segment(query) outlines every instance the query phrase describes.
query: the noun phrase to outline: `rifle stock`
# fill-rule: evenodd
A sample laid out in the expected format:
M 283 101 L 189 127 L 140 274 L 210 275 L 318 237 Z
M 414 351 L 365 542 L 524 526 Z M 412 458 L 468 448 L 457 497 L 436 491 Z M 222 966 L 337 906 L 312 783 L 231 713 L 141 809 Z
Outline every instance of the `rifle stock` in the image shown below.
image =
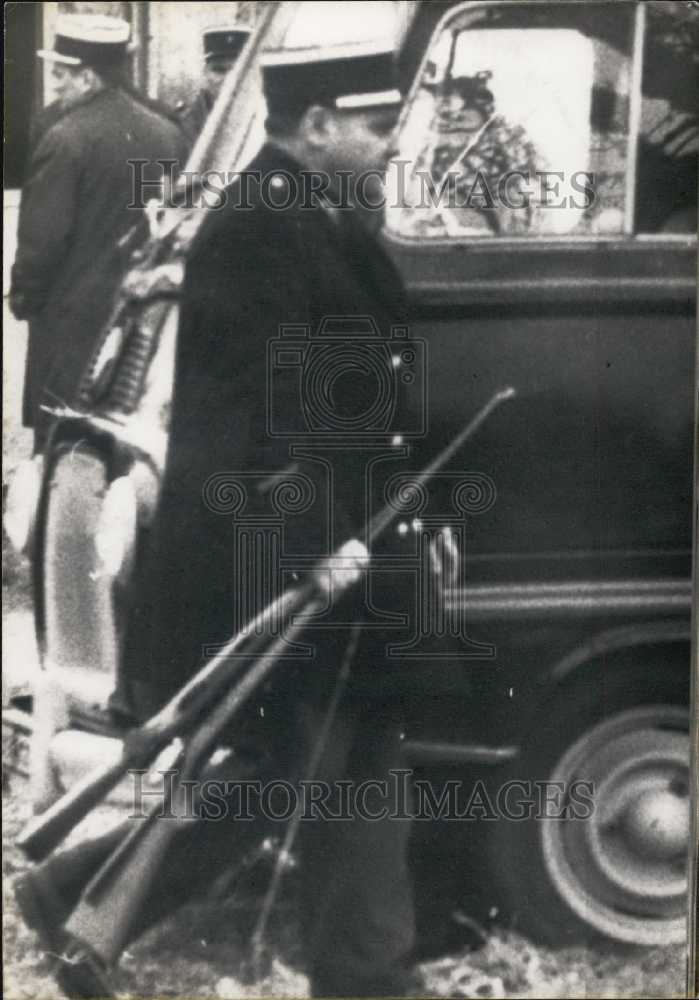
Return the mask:
M 177 782 L 170 788 L 164 806 L 156 806 L 145 820 L 132 829 L 88 885 L 66 926 L 68 933 L 106 964 L 112 966 L 132 937 L 137 917 L 180 826 L 178 819 L 189 824 L 187 783 L 197 778 L 203 766 L 236 714 L 272 672 L 303 628 L 305 623 L 299 619 L 282 635 L 211 711 L 210 716 L 193 735 L 183 754 Z M 311 598 L 304 607 L 304 615 L 312 615 L 323 609 L 323 598 Z M 164 815 L 168 822 L 158 822 Z
M 282 628 L 309 597 L 313 588 L 309 584 L 290 589 L 272 603 L 249 625 L 234 637 L 154 716 L 142 726 L 128 734 L 124 741 L 122 755 L 117 762 L 91 771 L 43 813 L 30 821 L 16 842 L 30 860 L 41 861 L 60 844 L 75 826 L 108 795 L 130 770 L 146 768 L 170 742 L 186 733 L 225 692 L 251 658 L 265 657 L 265 646 L 276 629 Z

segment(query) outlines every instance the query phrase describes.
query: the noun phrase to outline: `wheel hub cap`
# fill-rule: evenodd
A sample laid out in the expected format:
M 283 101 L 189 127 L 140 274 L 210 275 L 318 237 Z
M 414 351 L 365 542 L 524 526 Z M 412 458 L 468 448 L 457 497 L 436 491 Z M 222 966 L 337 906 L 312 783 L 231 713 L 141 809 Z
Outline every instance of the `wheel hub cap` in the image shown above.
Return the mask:
M 566 752 L 551 775 L 552 781 L 563 782 L 568 789 L 574 781 L 585 781 L 591 786 L 594 808 L 590 818 L 541 822 L 542 845 L 546 867 L 558 893 L 578 916 L 601 933 L 618 940 L 650 945 L 683 942 L 686 932 L 687 861 L 689 837 L 689 758 L 688 713 L 678 706 L 656 705 L 624 711 L 588 729 Z
M 624 818 L 625 830 L 629 844 L 641 855 L 658 860 L 669 860 L 684 854 L 687 848 L 689 833 L 689 801 L 686 791 L 683 795 L 678 793 L 672 783 L 665 789 L 650 790 L 640 794 L 636 800 L 628 809 Z

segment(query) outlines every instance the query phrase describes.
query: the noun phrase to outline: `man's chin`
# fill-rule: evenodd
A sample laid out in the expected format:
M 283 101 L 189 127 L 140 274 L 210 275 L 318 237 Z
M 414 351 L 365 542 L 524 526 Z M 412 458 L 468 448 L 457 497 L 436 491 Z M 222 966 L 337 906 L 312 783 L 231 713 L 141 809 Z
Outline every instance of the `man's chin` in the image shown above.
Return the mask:
M 377 208 L 373 208 L 365 204 L 357 207 L 359 217 L 361 218 L 362 225 L 370 232 L 374 234 L 378 233 L 383 226 L 385 215 L 383 207 Z
M 366 210 L 382 211 L 386 200 L 386 172 L 381 168 L 369 168 L 357 173 L 353 186 L 352 195 L 352 201 L 356 206 Z

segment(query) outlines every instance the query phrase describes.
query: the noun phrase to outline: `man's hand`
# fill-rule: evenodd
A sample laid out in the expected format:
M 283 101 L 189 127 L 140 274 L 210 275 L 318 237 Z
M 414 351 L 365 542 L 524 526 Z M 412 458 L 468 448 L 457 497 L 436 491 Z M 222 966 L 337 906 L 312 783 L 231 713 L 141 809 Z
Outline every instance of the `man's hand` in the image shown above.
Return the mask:
M 324 593 L 337 595 L 359 580 L 362 572 L 369 564 L 370 558 L 369 553 L 365 545 L 357 539 L 352 539 L 342 545 L 337 553 L 327 558 L 316 571 L 315 577 L 318 585 Z

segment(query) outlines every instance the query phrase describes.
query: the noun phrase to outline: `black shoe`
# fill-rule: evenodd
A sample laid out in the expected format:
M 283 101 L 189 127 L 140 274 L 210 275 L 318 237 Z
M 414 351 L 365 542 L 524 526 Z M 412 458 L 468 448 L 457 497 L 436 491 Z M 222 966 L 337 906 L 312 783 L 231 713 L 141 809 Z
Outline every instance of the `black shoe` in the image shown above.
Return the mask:
M 24 874 L 15 881 L 14 892 L 18 908 L 26 924 L 38 935 L 43 951 L 53 959 L 52 974 L 67 997 L 83 1000 L 106 1000 L 116 995 L 108 974 L 102 963 L 66 931 L 63 926 L 70 913 L 70 908 L 57 891 L 46 870 L 37 869 Z
M 69 909 L 52 883 L 47 872 L 37 870 L 28 872 L 16 879 L 14 885 L 14 892 L 16 903 L 24 921 L 39 937 L 43 951 L 59 956 L 68 942 L 68 936 L 62 925 L 69 915 Z
M 76 939 L 72 939 L 68 944 L 56 963 L 53 973 L 59 985 L 67 997 L 77 1000 L 107 1000 L 116 996 L 116 992 L 107 970 L 96 956 Z

